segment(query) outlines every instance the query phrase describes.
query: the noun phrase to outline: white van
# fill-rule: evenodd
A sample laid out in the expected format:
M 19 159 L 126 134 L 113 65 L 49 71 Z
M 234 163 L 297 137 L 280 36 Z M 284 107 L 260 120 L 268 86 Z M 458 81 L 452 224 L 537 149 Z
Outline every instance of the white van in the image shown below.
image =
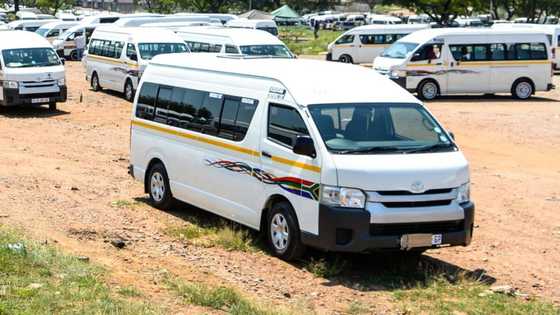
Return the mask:
M 81 23 L 77 25 L 70 28 L 61 34 L 54 41 L 53 39 L 52 45 L 57 52 L 60 57 L 75 61 L 79 59 L 78 58 L 75 41 L 75 37 L 85 34 L 86 38 L 86 43 L 88 43 L 97 25 L 85 25 Z
M 48 104 L 51 110 L 56 110 L 56 102 L 65 102 L 67 97 L 64 65 L 48 41 L 35 33 L 23 31 L 12 31 L 8 32 L 0 32 L 0 80 L 3 84 L 0 88 L 0 106 L 19 106 Z
M 72 13 L 66 12 L 57 12 L 55 16 L 58 19 L 63 21 L 70 22 L 74 21 L 74 22 L 78 21 L 77 17 Z
M 41 36 L 47 39 L 51 43 L 67 30 L 72 27 L 78 24 L 78 22 L 62 22 L 56 21 L 58 22 L 53 22 L 45 24 L 40 27 L 35 32 Z
M 493 24 L 492 28 L 497 29 L 513 29 L 515 30 L 530 29 L 543 32 L 548 36 L 550 43 L 553 62 L 555 69 L 560 70 L 560 25 L 538 24 L 516 23 L 501 23 Z
M 374 66 L 375 70 L 390 77 L 408 90 L 416 92 L 423 99 L 431 100 L 440 95 L 476 93 L 510 93 L 518 99 L 528 99 L 537 91 L 548 91 L 554 88 L 552 81 L 553 72 L 549 50 L 549 42 L 546 34 L 528 30 L 516 31 L 512 30 L 480 29 L 433 29 L 419 31 L 397 41 L 380 56 L 375 59 Z
M 13 30 L 21 30 L 25 31 L 34 32 L 38 29 L 43 25 L 53 22 L 57 22 L 59 20 L 18 20 L 8 23 L 9 28 Z
M 293 54 L 285 44 L 276 37 L 265 31 L 249 29 L 242 29 L 218 27 L 189 27 L 176 30 L 176 34 L 182 38 L 188 45 L 191 52 L 196 53 L 200 52 L 230 54 L 241 54 L 249 56 L 266 56 L 288 58 L 294 58 Z
M 297 258 L 307 245 L 331 251 L 365 252 L 376 250 L 407 250 L 418 253 L 428 248 L 451 245 L 468 245 L 472 237 L 474 206 L 469 199 L 469 166 L 451 136 L 418 100 L 389 80 L 365 68 L 314 60 L 255 58 L 248 59 L 206 54 L 156 56 L 145 72 L 133 106 L 131 130 L 131 164 L 129 170 L 135 179 L 143 183 L 153 205 L 159 208 L 170 208 L 174 199 L 184 201 L 265 233 L 274 254 L 288 260 Z
M 124 93 L 125 99 L 132 101 L 141 76 L 145 68 L 152 58 L 160 54 L 167 54 L 188 52 L 187 46 L 182 39 L 170 30 L 143 28 L 123 28 L 110 26 L 104 27 L 99 26 L 94 32 L 90 41 L 86 55 L 83 59 L 83 63 L 86 70 L 86 78 L 90 83 L 93 90 L 98 91 L 104 88 Z
M 367 24 L 385 25 L 389 24 L 390 25 L 398 24 L 402 24 L 402 20 L 400 18 L 393 16 L 387 15 L 369 14 L 367 18 Z
M 243 18 L 234 19 L 227 22 L 226 25 L 228 27 L 234 28 L 255 29 L 265 31 L 275 36 L 279 34 L 277 25 L 276 25 L 275 21 L 271 20 L 259 20 L 253 19 L 251 20 Z
M 342 34 L 334 41 L 328 45 L 327 61 L 337 61 L 347 63 L 370 63 L 386 48 L 399 39 L 415 31 L 428 28 L 428 25 L 368 25 L 354 28 Z

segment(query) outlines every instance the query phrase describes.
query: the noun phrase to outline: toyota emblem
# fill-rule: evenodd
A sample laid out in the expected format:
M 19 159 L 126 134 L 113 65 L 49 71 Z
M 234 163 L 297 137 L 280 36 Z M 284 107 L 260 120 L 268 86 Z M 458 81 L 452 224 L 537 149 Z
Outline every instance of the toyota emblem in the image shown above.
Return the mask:
M 426 191 L 423 183 L 419 181 L 417 181 L 412 183 L 410 188 L 411 192 L 416 193 L 422 193 Z

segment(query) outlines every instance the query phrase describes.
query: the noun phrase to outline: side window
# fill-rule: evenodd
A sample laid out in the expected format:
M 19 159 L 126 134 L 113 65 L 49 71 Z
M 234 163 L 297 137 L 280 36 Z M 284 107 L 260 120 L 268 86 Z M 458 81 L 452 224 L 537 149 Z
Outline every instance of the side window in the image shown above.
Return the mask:
M 47 37 L 50 37 L 59 36 L 60 32 L 60 30 L 58 29 L 54 29 L 52 30 L 48 33 Z
M 213 135 L 217 135 L 219 127 L 219 120 L 221 112 L 223 100 L 223 95 L 215 93 L 206 94 L 201 107 L 197 113 L 196 119 L 198 124 L 202 132 Z
M 531 59 L 531 48 L 529 43 L 523 43 L 521 44 L 517 44 L 515 45 L 516 59 L 519 60 L 527 60 Z
M 548 59 L 546 48 L 546 45 L 543 43 L 531 43 L 531 59 L 534 60 L 544 60 Z
M 474 45 L 473 48 L 473 60 L 478 61 L 483 61 L 488 60 L 488 46 L 486 45 Z
M 396 37 L 397 35 L 392 34 L 389 34 L 385 35 L 385 42 L 386 44 L 390 44 L 394 43 L 397 39 Z
M 167 123 L 168 110 L 170 106 L 172 100 L 173 88 L 169 87 L 160 86 L 159 91 L 157 95 L 156 109 L 155 110 L 154 121 L 165 124 Z
M 361 43 L 365 45 L 372 44 L 383 44 L 385 41 L 385 35 L 359 35 Z
M 345 35 L 343 36 L 334 43 L 336 44 L 350 44 L 354 42 L 354 35 Z
M 428 44 L 421 47 L 421 48 L 416 51 L 411 59 L 411 61 L 421 61 L 439 59 L 441 55 L 441 50 L 442 44 Z
M 473 59 L 473 47 L 470 45 L 451 45 L 450 48 L 452 55 L 456 61 L 472 61 Z
M 302 118 L 295 108 L 292 108 L 280 105 L 270 104 L 269 109 L 268 134 L 268 138 L 274 141 L 292 148 L 296 140 L 299 135 L 309 135 L 309 133 Z
M 225 50 L 226 53 L 231 54 L 239 54 L 239 51 L 237 47 L 233 45 L 226 45 Z
M 157 95 L 158 86 L 155 84 L 147 82 L 144 82 L 139 92 L 139 96 L 137 105 L 136 110 L 136 117 L 149 120 L 153 120 L 155 112 L 155 103 Z
M 130 60 L 133 55 L 137 55 L 136 50 L 136 48 L 134 44 L 130 44 L 130 43 L 126 45 L 128 46 L 127 47 L 126 55 Z
M 122 54 L 124 46 L 124 42 L 114 42 L 115 51 L 113 57 L 116 58 L 120 58 Z
M 506 60 L 507 58 L 507 54 L 506 45 L 504 44 L 493 44 L 491 45 L 490 46 L 490 50 L 491 60 Z
M 224 102 L 220 124 L 220 129 L 219 136 L 236 141 L 241 141 L 244 139 L 257 106 L 257 101 L 250 99 L 243 99 L 226 97 Z

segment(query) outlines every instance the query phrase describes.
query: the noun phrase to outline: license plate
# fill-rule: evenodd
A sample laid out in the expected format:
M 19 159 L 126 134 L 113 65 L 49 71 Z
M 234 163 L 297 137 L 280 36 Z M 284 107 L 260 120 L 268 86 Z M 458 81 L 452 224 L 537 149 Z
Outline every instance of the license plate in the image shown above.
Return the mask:
M 32 99 L 31 102 L 35 104 L 38 103 L 47 103 L 49 102 L 49 98 L 34 98 L 36 99 Z
M 402 236 L 400 241 L 401 249 L 408 249 L 420 247 L 430 247 L 436 245 L 442 245 L 442 234 L 408 234 Z

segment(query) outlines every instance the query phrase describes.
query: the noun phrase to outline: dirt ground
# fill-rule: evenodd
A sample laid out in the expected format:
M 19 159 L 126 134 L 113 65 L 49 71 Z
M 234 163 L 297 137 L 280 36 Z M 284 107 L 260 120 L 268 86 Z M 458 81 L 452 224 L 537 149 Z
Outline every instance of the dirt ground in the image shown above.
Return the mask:
M 388 313 L 393 307 L 388 288 L 381 286 L 360 286 L 360 279 L 383 273 L 383 268 L 370 263 L 376 257 L 355 256 L 354 273 L 341 279 L 317 278 L 297 264 L 288 264 L 262 253 L 229 252 L 222 249 L 185 245 L 163 234 L 165 226 L 182 223 L 185 214 L 195 210 L 185 205 L 171 212 L 161 212 L 147 205 L 141 184 L 132 180 L 127 173 L 129 146 L 130 104 L 114 93 L 90 91 L 80 64 L 69 62 L 66 67 L 69 86 L 69 102 L 59 105 L 59 111 L 52 113 L 45 108 L 12 109 L 0 112 L 0 223 L 19 228 L 38 240 L 46 240 L 73 254 L 89 256 L 92 261 L 106 266 L 111 272 L 111 286 L 134 285 L 152 300 L 179 314 L 210 312 L 203 308 L 184 306 L 160 285 L 158 275 L 165 269 L 186 280 L 233 286 L 260 301 L 286 305 L 302 305 L 319 313 L 342 312 L 350 302 L 356 300 L 368 305 L 374 313 Z M 433 250 L 428 253 L 439 264 L 460 270 L 483 270 L 498 283 L 512 285 L 522 292 L 539 295 L 560 305 L 560 150 L 560 91 L 539 94 L 530 101 L 514 101 L 508 96 L 476 96 L 445 98 L 426 105 L 444 125 L 454 133 L 471 166 L 472 196 L 477 208 L 474 240 L 472 246 Z M 126 249 L 118 250 L 105 241 L 117 235 L 128 240 Z M 560 87 L 560 77 L 556 77 L 556 84 Z

